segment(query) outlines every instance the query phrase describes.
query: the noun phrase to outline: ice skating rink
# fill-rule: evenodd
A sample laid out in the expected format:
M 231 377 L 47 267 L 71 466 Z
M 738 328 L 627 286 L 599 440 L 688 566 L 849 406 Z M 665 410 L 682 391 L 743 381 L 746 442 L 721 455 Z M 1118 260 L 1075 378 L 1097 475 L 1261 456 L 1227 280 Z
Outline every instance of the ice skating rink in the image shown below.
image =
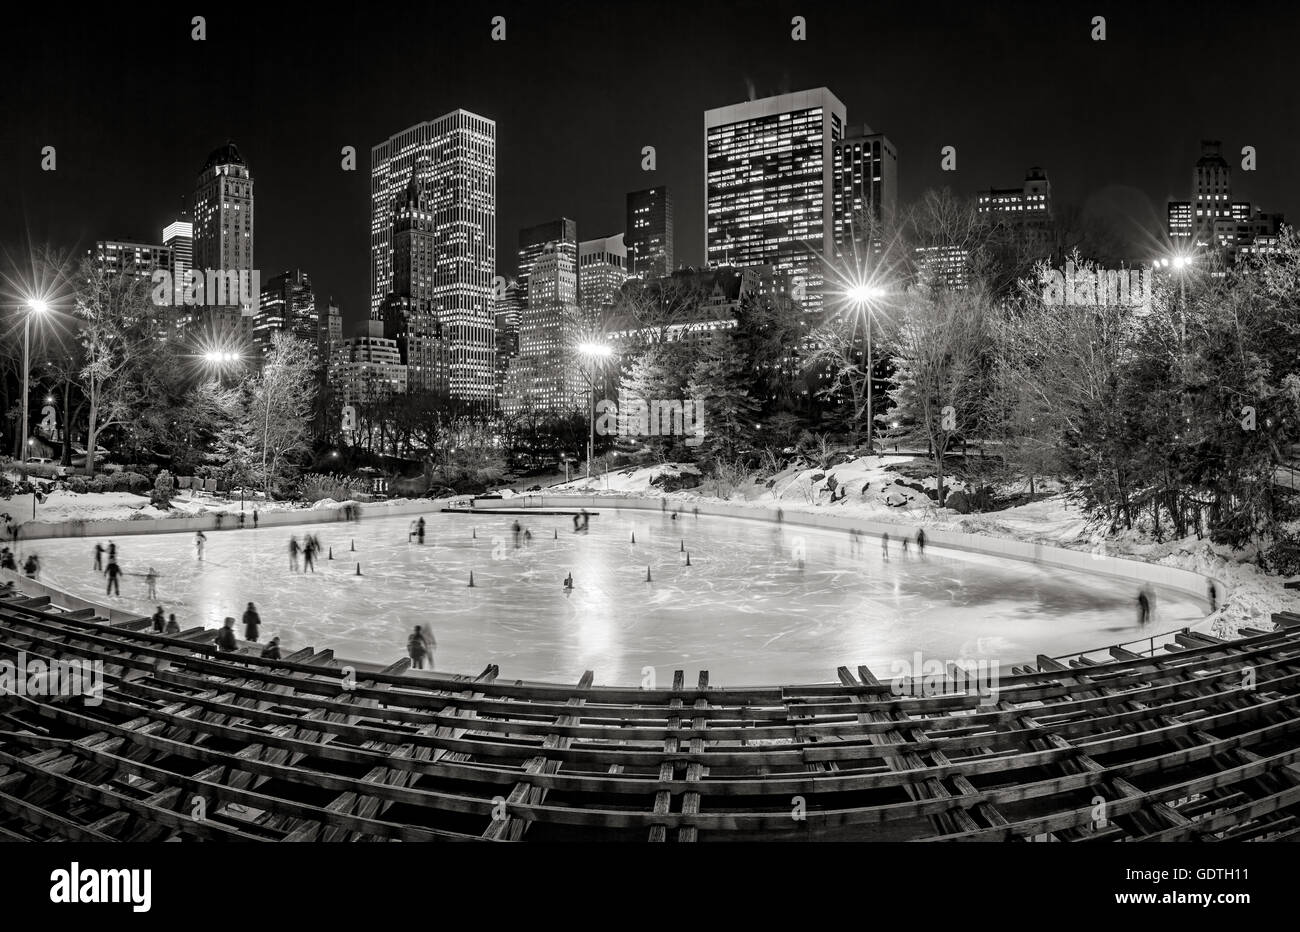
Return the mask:
M 511 516 L 427 514 L 426 544 L 407 543 L 412 517 L 368 518 L 362 522 L 208 532 L 204 560 L 197 560 L 192 534 L 177 533 L 117 538 L 122 596 L 104 596 L 105 580 L 92 569 L 95 538 L 39 540 L 26 545 L 41 556 L 44 581 L 115 607 L 151 615 L 144 577 L 151 565 L 159 573 L 158 600 L 186 629 L 200 623 L 214 628 L 255 601 L 263 621 L 262 642 L 278 634 L 286 651 L 308 646 L 333 649 L 337 657 L 388 663 L 404 656 L 407 633 L 418 623 L 437 636 L 436 669 L 473 674 L 496 662 L 502 678 L 575 682 L 590 668 L 597 684 L 640 685 L 653 667 L 656 685 L 669 686 L 674 669 L 709 670 L 711 686 L 833 682 L 838 665 L 868 664 L 883 680 L 896 659 L 994 659 L 1005 669 L 1042 653 L 1053 655 L 1132 640 L 1197 621 L 1205 614 L 1199 602 L 1178 593 L 1158 591 L 1151 624 L 1139 629 L 1132 585 L 1111 579 L 929 547 L 924 558 L 892 541 L 887 561 L 876 538 L 865 538 L 859 548 L 846 533 L 780 526 L 766 522 L 601 508 L 586 534 L 574 534 L 571 517 L 530 515 L 517 518 L 532 534 L 532 542 L 514 545 Z M 324 548 L 314 574 L 290 571 L 288 543 L 292 534 L 317 533 Z M 572 593 L 562 587 L 568 572 L 575 578 Z

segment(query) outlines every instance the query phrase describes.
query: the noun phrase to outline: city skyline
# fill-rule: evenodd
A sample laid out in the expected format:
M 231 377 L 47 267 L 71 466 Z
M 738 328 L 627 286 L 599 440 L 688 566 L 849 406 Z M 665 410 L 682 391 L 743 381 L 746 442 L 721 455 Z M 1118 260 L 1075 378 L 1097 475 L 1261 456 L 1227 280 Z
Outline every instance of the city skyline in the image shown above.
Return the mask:
M 1056 203 L 1128 220 L 1132 242 L 1164 232 L 1167 202 L 1188 198 L 1188 177 L 1203 138 L 1223 139 L 1236 193 L 1267 211 L 1296 214 L 1300 182 L 1286 169 L 1300 153 L 1277 119 L 1285 100 L 1281 30 L 1225 23 L 1233 41 L 1252 48 L 1251 78 L 1236 88 L 1176 81 L 1135 93 L 1124 71 L 1142 66 L 1153 74 L 1196 49 L 1195 23 L 1160 17 L 1160 7 L 1109 14 L 1106 42 L 1088 39 L 1090 12 L 1036 21 L 1029 6 L 972 11 L 955 7 L 926 21 L 932 35 L 964 34 L 965 45 L 946 44 L 943 59 L 896 68 L 914 48 L 917 21 L 897 10 L 869 20 L 877 51 L 855 58 L 847 27 L 868 22 L 862 14 L 811 3 L 804 12 L 809 39 L 792 41 L 789 16 L 743 17 L 734 3 L 693 12 L 692 24 L 649 52 L 655 62 L 697 61 L 705 73 L 677 76 L 669 66 L 654 89 L 617 73 L 613 63 L 652 27 L 634 16 L 606 13 L 590 23 L 574 11 L 549 14 L 506 4 L 507 41 L 492 43 L 490 17 L 449 10 L 432 45 L 447 51 L 431 75 L 399 79 L 400 61 L 374 62 L 346 46 L 331 58 L 313 41 L 276 63 L 241 59 L 220 17 L 208 17 L 206 47 L 195 41 L 192 59 L 154 62 L 122 80 L 152 88 L 152 69 L 166 69 L 174 81 L 160 96 L 187 93 L 212 102 L 160 134 L 153 108 L 89 108 L 83 76 L 104 65 L 93 18 L 70 32 L 46 33 L 39 13 L 22 13 L 14 30 L 29 66 L 18 69 L 15 97 L 57 101 L 39 117 L 18 105 L 0 159 L 16 184 L 4 194 L 4 242 L 11 255 L 44 241 L 78 253 L 106 239 L 156 242 L 163 227 L 175 220 L 206 154 L 230 140 L 240 149 L 258 183 L 257 265 L 269 275 L 299 267 L 311 275 L 319 298 L 339 300 L 349 334 L 369 311 L 369 151 L 395 132 L 461 108 L 498 123 L 497 274 L 512 277 L 517 232 L 557 216 L 574 217 L 584 238 L 623 232 L 626 194 L 662 184 L 674 193 L 676 265 L 705 263 L 702 116 L 706 110 L 785 92 L 826 87 L 846 104 L 850 123 L 866 122 L 898 147 L 900 206 L 932 187 L 948 186 L 964 196 L 1017 183 L 1029 165 L 1042 166 L 1051 176 Z M 580 73 L 605 68 L 627 104 L 592 121 L 547 93 Z M 528 73 L 560 31 L 607 35 L 535 82 L 513 81 L 470 64 L 486 54 L 510 54 L 512 75 Z M 711 24 L 721 24 L 780 54 L 780 66 L 765 66 L 729 47 L 700 58 Z M 189 41 L 189 18 L 175 15 L 144 18 L 134 41 Z M 1021 68 L 1044 75 L 1040 87 L 984 54 L 972 72 L 973 52 L 1020 38 Z M 1085 100 L 1059 100 L 1062 69 L 1091 67 Z M 222 85 L 204 72 L 205 56 L 234 54 L 234 79 Z M 1240 172 L 1233 156 L 1246 144 L 1257 148 L 1259 170 Z M 957 172 L 940 171 L 941 146 L 957 146 Z M 57 170 L 41 172 L 41 148 L 56 146 Z M 341 171 L 343 145 L 356 148 L 356 172 Z M 656 171 L 641 171 L 646 145 L 655 146 Z M 361 25 L 378 41 L 392 29 L 378 22 Z M 320 26 L 317 40 L 338 39 L 339 28 Z M 1140 45 L 1155 35 L 1169 38 L 1168 49 Z M 275 107 L 259 106 L 272 86 L 280 90 Z

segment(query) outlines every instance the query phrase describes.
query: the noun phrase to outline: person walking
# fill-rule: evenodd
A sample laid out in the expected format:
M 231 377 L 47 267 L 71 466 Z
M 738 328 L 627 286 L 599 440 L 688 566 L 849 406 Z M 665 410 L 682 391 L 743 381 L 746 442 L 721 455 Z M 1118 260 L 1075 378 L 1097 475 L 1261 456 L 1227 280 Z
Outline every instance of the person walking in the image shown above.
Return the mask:
M 121 569 L 115 560 L 110 559 L 105 571 L 108 580 L 106 590 L 106 594 L 111 594 L 120 595 L 120 577 L 122 573 Z
M 157 599 L 156 587 L 158 575 L 154 567 L 150 566 L 145 578 L 147 587 L 147 598 L 151 600 Z
M 295 572 L 298 570 L 298 555 L 300 551 L 300 547 L 296 537 L 291 535 L 288 547 L 291 570 Z
M 258 641 L 261 620 L 253 602 L 249 602 L 242 618 L 245 630 L 245 640 L 255 643 Z
M 426 638 L 421 626 L 417 625 L 408 639 L 407 649 L 414 669 L 425 669 L 426 658 L 429 658 L 430 669 L 432 669 L 432 651 L 436 646 L 436 641 L 431 642 L 431 638 Z
M 156 633 L 160 633 L 164 632 L 166 624 L 162 606 L 158 605 L 155 613 L 151 616 L 152 624 L 152 631 Z
M 309 570 L 314 574 L 314 564 L 315 554 L 318 546 L 313 536 L 306 535 L 303 548 L 303 572 L 305 573 Z
M 272 638 L 266 647 L 261 651 L 261 657 L 266 659 L 281 660 L 280 639 L 278 636 Z
M 206 536 L 202 530 L 196 531 L 195 539 L 195 543 L 197 558 L 200 562 L 203 560 L 204 548 L 206 540 Z
M 170 613 L 164 630 L 164 633 L 168 635 L 179 634 L 181 629 L 174 613 Z
M 102 572 L 103 570 L 103 557 L 105 549 L 101 543 L 96 543 L 94 550 L 94 570 Z
M 236 651 L 238 646 L 234 630 L 235 619 L 228 615 L 224 620 L 224 625 L 218 632 L 215 639 L 216 645 L 219 651 L 226 652 L 232 652 Z

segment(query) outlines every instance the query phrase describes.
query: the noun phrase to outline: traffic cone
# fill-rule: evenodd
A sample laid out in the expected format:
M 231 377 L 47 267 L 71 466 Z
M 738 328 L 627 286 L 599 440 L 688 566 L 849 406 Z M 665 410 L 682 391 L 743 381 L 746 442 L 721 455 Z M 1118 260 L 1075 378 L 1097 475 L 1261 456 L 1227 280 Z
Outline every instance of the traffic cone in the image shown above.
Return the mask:
M 688 567 L 692 566 L 691 565 L 690 555 L 688 551 L 686 554 L 686 560 L 685 565 Z
M 472 588 L 475 587 L 474 578 L 472 570 L 471 569 L 469 576 L 469 580 L 468 587 Z
M 331 560 L 333 559 L 332 554 L 332 546 L 329 547 L 328 559 Z
M 631 544 L 635 544 L 636 542 L 635 535 L 634 531 L 631 535 Z
M 647 583 L 652 582 L 651 571 L 649 564 L 647 567 L 646 581 Z
M 360 576 L 362 575 L 359 562 L 356 565 L 355 575 Z
M 684 539 L 682 539 L 680 545 L 679 552 L 685 552 L 684 543 Z
M 351 541 L 351 545 L 350 550 L 355 553 L 355 541 L 353 538 Z

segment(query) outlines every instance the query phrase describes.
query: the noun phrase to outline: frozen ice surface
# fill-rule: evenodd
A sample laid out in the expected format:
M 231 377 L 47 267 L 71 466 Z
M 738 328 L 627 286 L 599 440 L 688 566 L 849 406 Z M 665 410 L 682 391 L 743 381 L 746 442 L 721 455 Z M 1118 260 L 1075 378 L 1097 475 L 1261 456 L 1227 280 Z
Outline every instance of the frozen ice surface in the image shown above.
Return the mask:
M 203 562 L 197 559 L 192 535 L 177 533 L 116 538 L 123 596 L 104 596 L 104 580 L 92 568 L 95 538 L 40 540 L 27 545 L 41 555 L 45 581 L 118 608 L 152 614 L 143 576 L 151 565 L 159 572 L 158 601 L 186 627 L 216 626 L 254 601 L 263 619 L 262 642 L 278 634 L 285 649 L 332 648 L 337 657 L 388 663 L 405 655 L 406 636 L 416 623 L 437 636 L 436 669 L 473 674 L 496 662 L 502 678 L 576 682 L 585 670 L 593 670 L 597 684 L 642 685 L 649 666 L 659 687 L 671 685 L 672 670 L 709 671 L 712 686 L 834 682 L 837 666 L 867 664 L 884 680 L 894 660 L 996 660 L 1004 671 L 1041 653 L 1054 655 L 1129 641 L 1199 621 L 1206 607 L 1181 593 L 1158 591 L 1153 622 L 1140 629 L 1132 584 L 1104 577 L 936 548 L 904 555 L 896 538 L 885 561 L 878 538 L 865 538 L 857 549 L 847 533 L 775 525 L 765 521 L 601 509 L 586 534 L 575 534 L 569 517 L 530 515 L 517 519 L 533 533 L 531 543 L 514 546 L 511 516 L 427 514 L 426 544 L 407 543 L 412 517 L 374 518 L 362 522 L 208 532 Z M 315 574 L 289 571 L 290 534 L 316 533 L 334 560 L 319 559 Z M 562 587 L 567 573 L 575 578 L 571 594 Z

